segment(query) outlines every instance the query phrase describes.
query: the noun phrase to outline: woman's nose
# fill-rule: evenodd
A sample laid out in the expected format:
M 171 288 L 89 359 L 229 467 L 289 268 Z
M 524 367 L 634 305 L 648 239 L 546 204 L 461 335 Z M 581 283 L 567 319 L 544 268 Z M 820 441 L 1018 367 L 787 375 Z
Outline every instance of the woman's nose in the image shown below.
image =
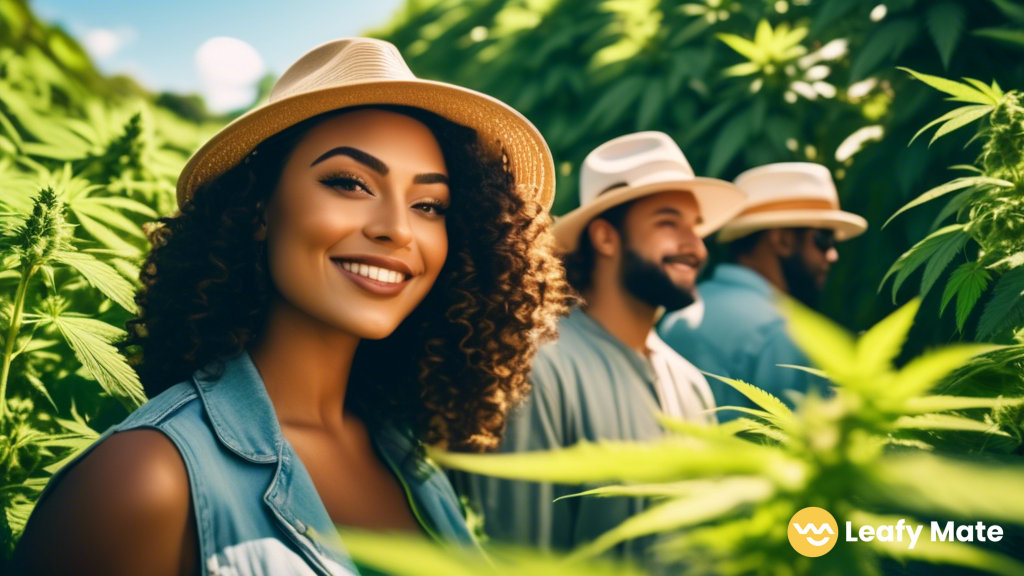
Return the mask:
M 373 241 L 391 244 L 398 246 L 404 246 L 412 241 L 412 232 L 408 215 L 406 208 L 397 202 L 389 201 L 383 201 L 371 212 L 369 220 L 364 228 L 364 234 Z

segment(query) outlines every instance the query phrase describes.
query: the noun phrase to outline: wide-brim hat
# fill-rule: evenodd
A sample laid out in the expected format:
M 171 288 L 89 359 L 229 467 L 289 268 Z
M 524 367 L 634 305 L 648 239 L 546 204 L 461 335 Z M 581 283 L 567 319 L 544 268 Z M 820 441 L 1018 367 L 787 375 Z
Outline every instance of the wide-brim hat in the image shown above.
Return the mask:
M 843 211 L 831 209 L 790 209 L 784 212 L 768 212 L 757 214 L 749 214 L 736 218 L 720 231 L 716 238 L 720 242 L 729 242 L 758 231 L 774 228 L 805 227 L 830 229 L 834 231 L 836 241 L 845 241 L 860 235 L 868 228 L 867 221 L 861 216 Z
M 552 155 L 541 134 L 533 124 L 513 108 L 488 95 L 450 84 L 416 78 L 395 46 L 385 41 L 367 38 L 343 38 L 324 43 L 303 55 L 277 80 L 267 103 L 247 112 L 224 127 L 191 156 L 176 182 L 179 207 L 188 202 L 195 190 L 237 165 L 263 141 L 288 127 L 328 111 L 363 105 L 404 105 L 432 112 L 448 120 L 475 130 L 482 145 L 505 158 L 515 179 L 517 191 L 524 200 L 535 201 L 548 210 L 554 198 L 555 173 Z
M 648 131 L 618 137 L 599 146 L 586 157 L 581 167 L 580 190 L 580 206 L 556 220 L 553 229 L 559 249 L 569 253 L 576 249 L 582 232 L 592 220 L 613 207 L 643 197 L 664 192 L 688 192 L 694 196 L 701 210 L 702 223 L 695 227 L 695 233 L 703 238 L 716 230 L 740 211 L 747 197 L 746 193 L 731 182 L 713 178 L 697 177 L 683 153 L 668 135 L 660 132 Z
M 724 225 L 715 238 L 720 242 L 730 242 L 758 231 L 775 228 L 800 227 L 833 229 L 836 241 L 845 241 L 860 235 L 868 229 L 868 223 L 863 217 L 840 209 L 838 194 L 830 173 L 826 167 L 818 164 L 801 162 L 788 162 L 765 165 L 742 173 L 733 181 L 751 195 L 739 215 Z

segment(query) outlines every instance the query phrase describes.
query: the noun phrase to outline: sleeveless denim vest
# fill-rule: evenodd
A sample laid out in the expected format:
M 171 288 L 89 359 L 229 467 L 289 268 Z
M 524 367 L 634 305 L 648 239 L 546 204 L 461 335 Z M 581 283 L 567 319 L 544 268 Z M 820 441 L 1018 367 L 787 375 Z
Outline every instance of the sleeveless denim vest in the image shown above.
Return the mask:
M 40 498 L 44 498 L 71 467 L 111 434 L 127 430 L 155 428 L 167 436 L 176 446 L 186 465 L 195 515 L 202 575 L 216 576 L 271 575 L 279 576 L 356 575 L 360 572 L 345 551 L 332 522 L 304 466 L 282 434 L 264 384 L 249 355 L 245 352 L 235 357 L 222 359 L 223 371 L 218 375 L 211 370 L 219 361 L 195 372 L 192 379 L 177 384 L 145 403 L 121 423 L 105 431 L 96 442 L 52 478 Z M 382 427 L 371 434 L 378 453 L 398 478 L 420 525 L 434 538 L 473 546 L 477 544 L 468 530 L 457 497 L 446 476 L 429 461 L 415 457 L 416 440 L 392 427 Z

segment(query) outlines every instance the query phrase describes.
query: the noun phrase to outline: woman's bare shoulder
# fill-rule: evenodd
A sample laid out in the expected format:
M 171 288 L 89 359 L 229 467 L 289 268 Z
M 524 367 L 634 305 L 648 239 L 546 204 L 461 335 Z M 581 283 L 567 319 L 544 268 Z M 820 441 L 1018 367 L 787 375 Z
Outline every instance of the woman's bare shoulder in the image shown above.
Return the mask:
M 190 502 L 190 491 L 186 466 L 174 444 L 161 432 L 149 429 L 137 429 L 112 435 L 76 464 L 37 507 L 16 550 L 13 562 L 15 574 L 162 574 L 173 575 L 193 573 L 196 565 L 195 524 Z

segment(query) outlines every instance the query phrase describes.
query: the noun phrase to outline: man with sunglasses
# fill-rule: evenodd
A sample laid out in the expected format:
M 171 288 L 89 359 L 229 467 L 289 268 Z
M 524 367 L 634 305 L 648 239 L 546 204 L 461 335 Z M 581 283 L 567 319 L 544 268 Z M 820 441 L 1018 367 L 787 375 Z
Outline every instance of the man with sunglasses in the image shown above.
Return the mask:
M 837 190 L 827 167 L 811 163 L 776 163 L 748 170 L 737 177 L 734 183 L 750 195 L 741 213 L 719 230 L 716 240 L 726 246 L 726 261 L 716 266 L 710 279 L 700 283 L 698 289 L 704 308 L 703 317 L 696 327 L 692 311 L 669 313 L 661 322 L 658 330 L 664 341 L 702 370 L 743 380 L 764 389 L 792 405 L 790 390 L 805 394 L 809 387 L 823 385 L 820 379 L 803 371 L 777 366 L 781 364 L 808 366 L 810 362 L 791 340 L 778 307 L 779 295 L 787 295 L 814 309 L 825 286 L 831 266 L 839 259 L 835 243 L 858 236 L 868 228 L 863 217 L 840 210 Z M 709 378 L 718 406 L 756 407 L 748 399 L 728 386 Z M 719 412 L 720 422 L 742 415 L 738 411 Z

